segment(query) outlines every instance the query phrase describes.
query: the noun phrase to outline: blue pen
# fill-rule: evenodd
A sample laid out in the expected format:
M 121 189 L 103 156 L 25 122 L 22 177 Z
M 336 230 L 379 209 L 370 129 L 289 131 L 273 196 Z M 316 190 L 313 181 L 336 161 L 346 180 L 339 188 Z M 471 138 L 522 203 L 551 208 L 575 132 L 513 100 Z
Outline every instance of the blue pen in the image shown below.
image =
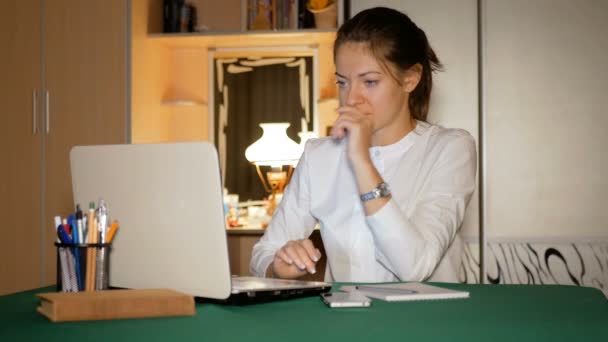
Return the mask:
M 67 244 L 72 244 L 73 242 L 69 235 L 65 230 L 62 224 L 59 227 L 58 225 L 57 232 L 59 237 L 62 243 Z
M 71 228 L 73 243 L 76 244 L 79 242 L 78 229 L 75 216 L 73 214 L 68 216 L 67 223 Z

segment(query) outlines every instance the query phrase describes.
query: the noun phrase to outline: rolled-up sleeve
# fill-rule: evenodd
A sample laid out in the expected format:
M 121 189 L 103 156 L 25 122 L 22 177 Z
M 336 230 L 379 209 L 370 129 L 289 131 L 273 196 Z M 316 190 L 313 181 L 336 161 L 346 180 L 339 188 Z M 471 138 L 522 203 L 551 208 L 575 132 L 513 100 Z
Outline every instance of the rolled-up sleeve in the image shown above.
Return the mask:
M 437 153 L 439 154 L 413 203 L 413 210 L 407 212 L 392 198 L 382 209 L 366 219 L 374 239 L 377 260 L 403 281 L 423 281 L 431 275 L 451 244 L 462 223 L 466 207 L 475 189 L 475 179 L 477 163 L 475 140 L 468 134 L 454 137 Z M 413 176 L 404 174 L 396 177 L 408 177 Z
M 310 213 L 310 196 L 309 167 L 306 161 L 306 156 L 309 149 L 310 141 L 309 141 L 301 158 L 284 193 L 283 197 L 275 212 L 269 225 L 265 233 L 258 243 L 253 247 L 250 265 L 250 272 L 254 275 L 260 277 L 264 277 L 267 269 L 273 259 L 276 252 L 288 241 L 306 238 L 310 236 L 314 228 L 316 220 Z

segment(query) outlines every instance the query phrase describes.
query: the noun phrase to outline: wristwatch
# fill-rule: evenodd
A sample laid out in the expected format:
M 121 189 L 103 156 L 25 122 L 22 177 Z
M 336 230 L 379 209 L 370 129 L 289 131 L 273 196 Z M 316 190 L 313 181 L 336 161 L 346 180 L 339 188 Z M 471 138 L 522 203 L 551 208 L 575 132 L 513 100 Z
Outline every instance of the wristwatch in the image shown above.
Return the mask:
M 391 195 L 391 193 L 389 189 L 387 184 L 384 182 L 380 182 L 377 187 L 368 192 L 361 195 L 360 196 L 361 201 L 364 202 L 378 198 L 383 197 L 387 197 Z

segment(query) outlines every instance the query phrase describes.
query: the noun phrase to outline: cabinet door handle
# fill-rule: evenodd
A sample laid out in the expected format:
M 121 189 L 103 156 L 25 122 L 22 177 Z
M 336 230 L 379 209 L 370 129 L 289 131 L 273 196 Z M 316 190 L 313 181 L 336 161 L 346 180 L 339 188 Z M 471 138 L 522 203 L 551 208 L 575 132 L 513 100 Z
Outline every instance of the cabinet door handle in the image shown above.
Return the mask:
M 46 133 L 47 135 L 50 131 L 50 122 L 49 113 L 49 94 L 48 90 L 46 91 L 45 92 L 45 103 L 46 121 Z
M 35 90 L 33 90 L 32 95 L 32 110 L 33 134 L 35 135 L 37 132 L 37 91 Z

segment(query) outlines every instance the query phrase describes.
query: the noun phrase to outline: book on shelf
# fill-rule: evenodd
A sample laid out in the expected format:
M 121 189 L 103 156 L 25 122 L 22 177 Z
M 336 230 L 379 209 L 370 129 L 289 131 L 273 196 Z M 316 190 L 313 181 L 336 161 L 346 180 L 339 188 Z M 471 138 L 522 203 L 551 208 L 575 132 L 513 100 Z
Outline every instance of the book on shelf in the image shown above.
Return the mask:
M 371 285 L 342 286 L 340 290 L 347 292 L 356 291 L 368 297 L 388 301 L 405 301 L 428 300 L 455 299 L 469 297 L 469 292 L 465 291 L 451 289 L 415 282 L 409 282 L 407 283 L 375 284 Z
M 246 0 L 247 12 L 247 30 L 293 30 L 305 28 L 314 28 L 314 19 L 312 14 L 307 10 L 306 5 L 307 0 Z
M 99 320 L 174 316 L 191 316 L 195 314 L 194 297 L 169 289 L 134 289 L 132 290 L 113 290 L 82 292 L 57 292 L 36 294 L 40 299 L 40 304 L 36 310 L 53 322 L 70 321 Z

